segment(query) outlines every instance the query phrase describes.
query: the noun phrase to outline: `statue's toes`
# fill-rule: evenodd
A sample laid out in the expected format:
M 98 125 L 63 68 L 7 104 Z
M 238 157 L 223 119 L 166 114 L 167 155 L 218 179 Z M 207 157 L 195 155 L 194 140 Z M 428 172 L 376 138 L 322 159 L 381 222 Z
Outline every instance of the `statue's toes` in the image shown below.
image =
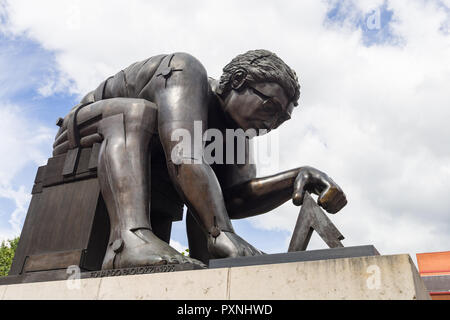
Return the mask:
M 149 261 L 148 265 L 164 265 L 168 264 L 168 260 L 165 258 L 161 256 L 155 255 L 151 255 L 148 260 Z
M 257 250 L 256 252 L 255 248 L 251 247 L 249 248 L 247 248 L 246 251 L 247 252 L 246 256 L 253 256 L 257 255 Z
M 182 261 L 181 262 L 182 264 L 189 263 L 193 263 L 192 259 L 188 258 L 190 257 L 184 256 L 182 254 L 181 259 Z
M 199 266 L 203 268 L 207 268 L 207 265 L 206 265 L 202 262 L 196 259 L 188 257 L 186 257 L 187 263 L 191 263 Z
M 175 256 L 164 255 L 163 257 L 162 255 L 162 259 L 166 261 L 166 264 L 179 264 L 180 262 L 180 260 Z
M 264 253 L 260 250 L 256 248 L 253 247 L 255 257 L 256 256 L 263 255 Z
M 250 245 L 249 245 L 244 248 L 244 256 L 255 256 L 262 255 L 261 251 L 254 247 Z
M 187 256 L 182 256 L 182 262 L 180 263 L 185 264 L 200 264 L 200 262 Z
M 131 267 L 150 266 L 158 266 L 167 264 L 167 261 L 160 256 L 155 254 L 152 254 L 143 256 L 139 257 L 135 256 L 137 255 L 119 256 L 115 261 L 114 268 L 127 268 Z

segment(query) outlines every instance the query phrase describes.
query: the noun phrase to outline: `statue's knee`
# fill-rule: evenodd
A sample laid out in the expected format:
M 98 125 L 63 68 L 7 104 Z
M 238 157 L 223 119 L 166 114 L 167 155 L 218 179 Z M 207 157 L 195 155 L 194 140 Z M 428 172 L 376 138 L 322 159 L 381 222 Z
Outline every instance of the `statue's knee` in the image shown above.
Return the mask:
M 152 127 L 152 124 L 156 124 L 157 114 L 157 108 L 155 104 L 143 99 L 133 99 L 133 101 L 130 101 L 127 107 L 125 114 L 125 120 L 128 125 L 132 125 L 147 128 Z
M 99 133 L 103 134 L 104 137 L 117 137 L 125 134 L 130 137 L 138 138 L 144 136 L 157 132 L 157 109 L 155 104 L 143 99 L 121 98 L 113 98 L 101 101 L 102 119 L 99 125 Z

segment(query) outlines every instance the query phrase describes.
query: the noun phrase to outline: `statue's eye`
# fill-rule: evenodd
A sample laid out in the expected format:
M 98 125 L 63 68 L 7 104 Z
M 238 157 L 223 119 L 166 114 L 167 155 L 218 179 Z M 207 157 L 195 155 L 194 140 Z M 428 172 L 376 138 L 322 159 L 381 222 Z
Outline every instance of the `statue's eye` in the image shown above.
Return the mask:
M 270 97 L 265 95 L 261 92 L 252 87 L 250 87 L 251 91 L 256 95 L 260 97 L 262 100 L 266 101 L 272 98 Z

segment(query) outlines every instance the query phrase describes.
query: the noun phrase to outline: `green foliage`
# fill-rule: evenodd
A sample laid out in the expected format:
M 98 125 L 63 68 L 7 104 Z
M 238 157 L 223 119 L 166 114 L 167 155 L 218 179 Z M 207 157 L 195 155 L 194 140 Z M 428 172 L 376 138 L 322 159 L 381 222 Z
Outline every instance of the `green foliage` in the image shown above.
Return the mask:
M 183 256 L 189 256 L 189 249 L 184 249 L 186 250 L 181 253 Z
M 19 241 L 19 237 L 16 238 L 11 240 L 3 241 L 0 246 L 0 276 L 7 276 L 9 272 L 15 252 Z

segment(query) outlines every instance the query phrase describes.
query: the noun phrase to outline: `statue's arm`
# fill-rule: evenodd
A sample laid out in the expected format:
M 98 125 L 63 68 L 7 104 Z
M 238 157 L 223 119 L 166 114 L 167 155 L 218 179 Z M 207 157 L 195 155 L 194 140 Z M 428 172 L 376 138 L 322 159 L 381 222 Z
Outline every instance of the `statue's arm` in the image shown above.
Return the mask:
M 276 208 L 292 198 L 295 179 L 298 175 L 299 169 L 294 169 L 271 176 L 258 178 L 254 177 L 251 179 L 246 180 L 224 189 L 224 195 L 228 214 L 231 219 L 238 219 L 245 218 L 261 214 L 266 213 Z
M 249 179 L 233 186 L 224 189 L 224 195 L 228 214 L 231 219 L 238 219 L 250 217 L 268 212 L 276 208 L 292 198 L 295 205 L 301 205 L 303 201 L 303 197 L 306 190 L 319 196 L 318 203 L 330 213 L 335 213 L 342 209 L 347 203 L 346 197 L 339 186 L 330 178 L 324 173 L 316 169 L 309 167 L 301 167 L 265 177 Z
M 201 64 L 193 57 L 187 54 L 176 54 L 171 61 L 171 66 L 176 69 L 182 69 L 182 71 L 174 71 L 165 84 L 164 79 L 157 80 L 155 99 L 158 106 L 158 123 L 160 139 L 166 156 L 168 169 L 172 182 L 179 193 L 200 224 L 206 232 L 216 232 L 215 226 L 222 230 L 234 232 L 227 213 L 220 185 L 214 172 L 208 164 L 204 162 L 202 146 L 200 141 L 200 148 L 192 148 L 191 153 L 187 154 L 184 150 L 179 150 L 179 135 L 189 134 L 193 142 L 195 138 L 202 140 L 202 136 L 207 126 L 208 108 L 210 94 L 207 73 Z M 197 133 L 194 125 L 196 121 L 203 124 L 201 129 Z M 165 66 L 165 61 L 160 65 Z M 196 163 L 190 163 L 192 159 Z

